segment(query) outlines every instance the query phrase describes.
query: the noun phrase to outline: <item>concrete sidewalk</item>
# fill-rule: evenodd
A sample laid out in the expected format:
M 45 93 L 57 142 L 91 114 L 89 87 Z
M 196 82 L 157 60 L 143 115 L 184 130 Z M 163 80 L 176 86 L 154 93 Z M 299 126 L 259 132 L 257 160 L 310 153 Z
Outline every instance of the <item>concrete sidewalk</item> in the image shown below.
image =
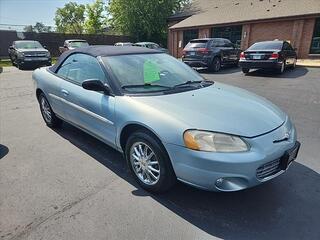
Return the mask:
M 320 67 L 320 59 L 298 59 L 297 64 L 297 66 L 312 67 Z

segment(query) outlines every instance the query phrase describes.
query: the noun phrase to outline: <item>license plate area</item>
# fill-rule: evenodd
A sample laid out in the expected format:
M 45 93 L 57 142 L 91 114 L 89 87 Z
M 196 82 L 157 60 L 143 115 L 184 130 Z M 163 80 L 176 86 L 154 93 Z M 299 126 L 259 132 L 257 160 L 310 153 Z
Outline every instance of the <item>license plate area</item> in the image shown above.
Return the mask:
M 255 60 L 261 60 L 262 59 L 262 55 L 254 55 L 251 57 Z
M 286 151 L 284 155 L 281 158 L 280 162 L 280 166 L 281 170 L 286 170 L 290 164 L 292 162 L 296 159 L 299 151 L 300 147 L 301 144 L 297 141 L 295 145 L 292 149 Z

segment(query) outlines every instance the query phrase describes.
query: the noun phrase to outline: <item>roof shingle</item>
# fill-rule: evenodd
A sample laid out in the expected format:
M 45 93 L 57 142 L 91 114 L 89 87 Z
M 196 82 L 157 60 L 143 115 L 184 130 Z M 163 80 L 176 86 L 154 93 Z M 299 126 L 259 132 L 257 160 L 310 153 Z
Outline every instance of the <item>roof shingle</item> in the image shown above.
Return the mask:
M 193 27 L 231 23 L 243 22 L 260 20 L 278 18 L 308 15 L 320 14 L 320 0 L 195 0 L 194 3 L 200 10 L 193 15 L 178 23 L 170 27 L 170 29 Z

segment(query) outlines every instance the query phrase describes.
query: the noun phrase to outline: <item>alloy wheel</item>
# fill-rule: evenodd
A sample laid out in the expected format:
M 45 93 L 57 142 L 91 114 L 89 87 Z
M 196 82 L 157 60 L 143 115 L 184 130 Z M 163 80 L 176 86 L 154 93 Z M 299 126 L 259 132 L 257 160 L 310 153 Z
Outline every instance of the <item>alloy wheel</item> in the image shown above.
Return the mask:
M 150 146 L 143 142 L 136 142 L 131 146 L 130 151 L 130 161 L 135 174 L 144 184 L 150 185 L 154 185 L 159 181 L 160 177 L 160 165 L 154 152 L 151 148 Z
M 51 123 L 52 119 L 52 116 L 50 106 L 46 99 L 43 96 L 40 101 L 41 110 L 43 114 L 43 116 L 45 120 L 47 123 Z

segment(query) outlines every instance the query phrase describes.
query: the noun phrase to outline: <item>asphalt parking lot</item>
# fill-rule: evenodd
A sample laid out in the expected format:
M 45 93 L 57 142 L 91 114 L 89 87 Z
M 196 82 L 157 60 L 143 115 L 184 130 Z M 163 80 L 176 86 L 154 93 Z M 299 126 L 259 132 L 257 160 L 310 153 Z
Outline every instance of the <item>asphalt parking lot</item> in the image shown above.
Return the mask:
M 15 239 L 66 239 L 70 240 L 91 239 L 271 239 L 320 239 L 320 159 L 319 155 L 320 141 L 320 68 L 298 68 L 281 75 L 258 71 L 243 75 L 238 68 L 227 68 L 216 74 L 201 73 L 208 79 L 226 83 L 241 87 L 268 98 L 289 114 L 296 125 L 302 146 L 299 157 L 286 174 L 255 188 L 233 193 L 216 193 L 197 190 L 180 183 L 170 192 L 160 195 L 152 195 L 138 187 L 126 169 L 125 161 L 119 153 L 99 141 L 69 125 L 64 124 L 61 130 L 53 130 L 46 127 L 41 117 L 33 90 L 32 71 L 21 71 L 9 66 L 0 75 L 0 240 Z

